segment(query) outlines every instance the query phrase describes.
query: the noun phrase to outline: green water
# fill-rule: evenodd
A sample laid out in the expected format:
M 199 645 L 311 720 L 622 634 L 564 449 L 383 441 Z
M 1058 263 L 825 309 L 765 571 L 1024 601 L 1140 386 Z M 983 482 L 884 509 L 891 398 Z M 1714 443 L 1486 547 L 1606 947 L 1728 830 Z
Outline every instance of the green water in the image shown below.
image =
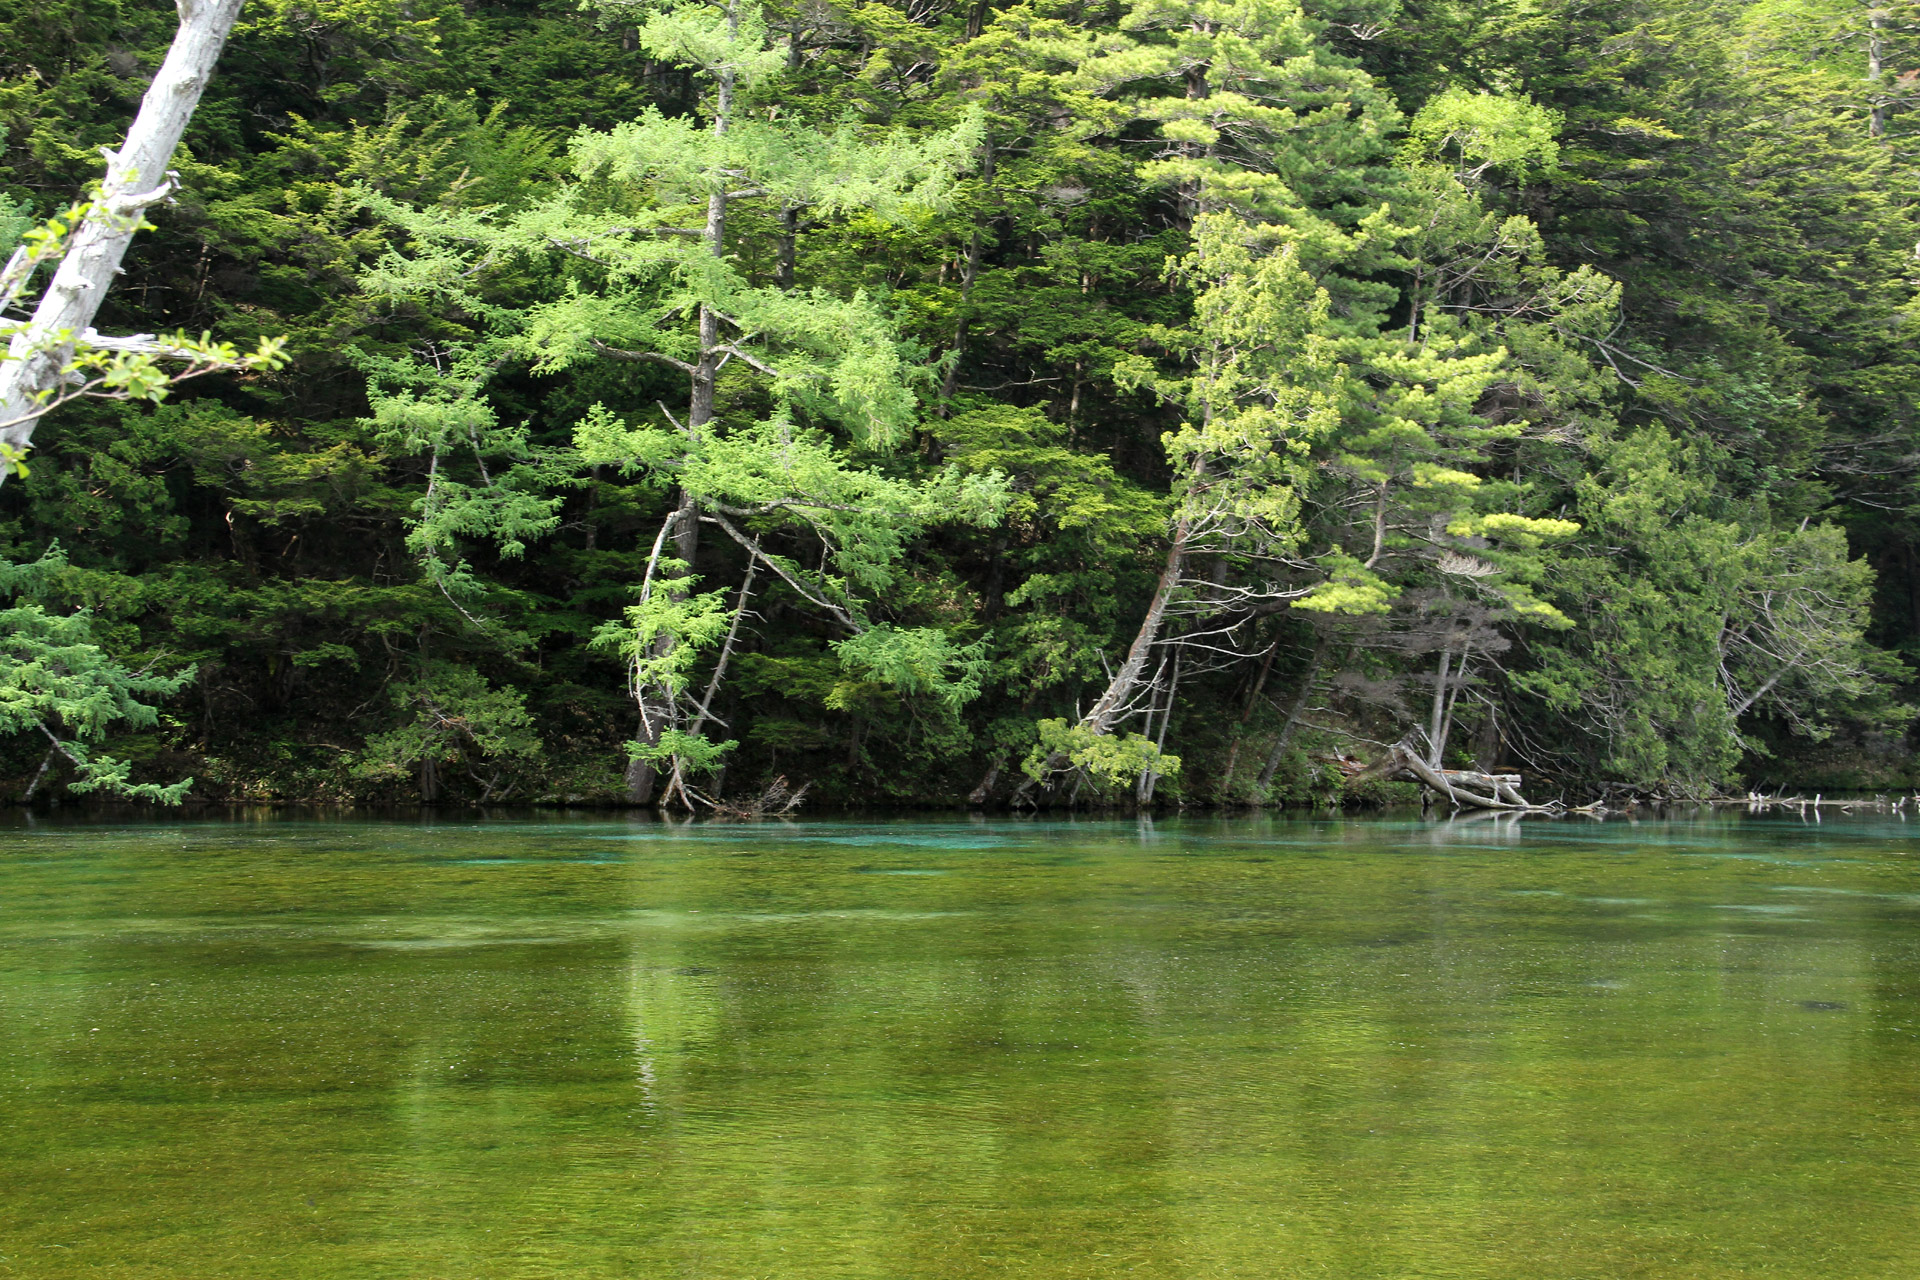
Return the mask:
M 1709 817 L 1661 822 L 1424 823 L 1413 821 L 912 822 L 677 829 L 636 821 L 47 823 L 0 826 L 0 1277 L 900 1277 L 1920 1277 L 1920 847 L 1899 820 Z

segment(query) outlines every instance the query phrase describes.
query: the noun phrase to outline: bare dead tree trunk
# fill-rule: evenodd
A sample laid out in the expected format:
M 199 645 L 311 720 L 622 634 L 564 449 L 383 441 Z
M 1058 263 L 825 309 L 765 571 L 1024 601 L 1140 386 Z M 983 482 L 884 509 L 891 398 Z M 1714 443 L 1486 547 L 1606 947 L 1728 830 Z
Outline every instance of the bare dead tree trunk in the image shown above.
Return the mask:
M 1889 110 L 1881 95 L 1881 80 L 1884 69 L 1884 31 L 1888 17 L 1884 10 L 1876 9 L 1869 16 L 1867 47 L 1868 60 L 1866 78 L 1870 86 L 1869 137 L 1877 139 L 1883 135 Z
M 1436 767 L 1440 767 L 1446 744 L 1450 739 L 1459 697 L 1470 675 L 1469 661 L 1471 654 L 1471 643 L 1463 643 L 1462 651 L 1454 667 L 1450 690 L 1441 724 L 1436 752 Z
M 1472 770 L 1441 770 L 1428 765 L 1419 752 L 1409 749 L 1410 735 L 1375 764 L 1355 777 L 1408 778 L 1447 798 L 1456 807 L 1501 810 L 1556 811 L 1556 805 L 1539 806 L 1530 803 L 1517 791 L 1522 779 L 1519 774 L 1493 774 Z
M 31 802 L 54 762 L 61 754 L 57 744 L 50 748 L 30 782 L 22 798 L 23 803 Z
M 76 339 L 88 331 L 148 207 L 164 198 L 173 187 L 167 168 L 243 5 L 243 0 L 176 0 L 181 24 L 119 150 L 110 157 L 100 199 L 75 233 L 29 322 L 12 334 L 7 360 L 0 364 L 0 440 L 22 453 L 29 447 L 43 397 L 58 386 Z
M 1427 736 L 1429 763 L 1434 769 L 1441 766 L 1444 747 L 1444 717 L 1451 659 L 1452 636 L 1450 631 L 1441 648 Z
M 698 714 L 689 731 L 698 734 L 709 719 L 718 719 L 710 709 L 718 694 L 735 647 L 742 620 L 747 616 L 747 608 L 759 566 L 758 559 L 749 558 L 747 571 L 740 587 L 736 608 L 710 680 L 697 708 Z
M 798 223 L 797 206 L 789 203 L 782 206 L 779 217 L 778 249 L 775 278 L 776 286 L 784 291 L 792 288 L 794 280 Z
M 1176 646 L 1165 706 L 1161 712 L 1158 732 L 1155 745 L 1157 751 L 1163 751 L 1169 725 L 1176 698 L 1183 651 Z M 1144 806 L 1152 803 L 1160 774 L 1150 766 L 1141 776 L 1137 784 L 1137 800 Z

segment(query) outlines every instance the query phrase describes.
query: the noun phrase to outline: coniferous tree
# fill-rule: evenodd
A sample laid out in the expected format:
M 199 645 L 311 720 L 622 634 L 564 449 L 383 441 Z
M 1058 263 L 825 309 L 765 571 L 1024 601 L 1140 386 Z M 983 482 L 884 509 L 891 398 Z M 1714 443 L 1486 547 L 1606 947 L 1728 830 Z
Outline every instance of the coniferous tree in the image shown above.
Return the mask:
M 860 594 L 888 586 L 901 540 L 916 525 L 944 517 L 989 521 L 999 500 L 994 479 L 947 472 L 919 486 L 853 464 L 824 429 L 836 427 L 855 448 L 884 452 L 907 436 L 919 414 L 915 360 L 874 298 L 754 284 L 729 255 L 728 218 L 751 200 L 828 216 L 896 217 L 941 199 L 979 137 L 971 121 L 926 140 L 785 126 L 763 107 L 788 58 L 770 44 L 760 7 L 735 2 L 719 7 L 689 3 L 648 17 L 638 39 L 658 56 L 697 67 L 712 84 L 704 124 L 655 112 L 605 133 L 582 132 L 571 145 L 576 180 L 553 197 L 508 220 L 449 220 L 377 202 L 429 248 L 410 259 L 392 259 L 379 285 L 398 298 L 438 294 L 497 317 L 493 341 L 551 373 L 597 359 L 661 367 L 687 379 L 679 411 L 659 402 L 657 421 L 631 424 L 596 405 L 575 433 L 581 461 L 670 482 L 673 502 L 646 552 L 638 600 L 598 636 L 626 660 L 640 721 L 628 774 L 628 799 L 651 802 L 658 768 L 668 767 L 672 797 L 688 804 L 687 773 L 716 767 L 722 749 L 703 739 L 712 697 L 689 703 L 689 681 L 701 650 L 731 639 L 750 594 L 744 585 L 729 609 L 721 592 L 694 593 L 702 526 L 717 528 L 748 556 L 750 576 L 765 571 L 843 628 L 842 658 L 914 691 L 968 697 L 970 659 L 941 632 L 902 632 L 869 621 Z M 564 262 L 555 295 L 508 312 L 445 284 L 454 261 L 478 267 L 534 254 Z M 830 563 L 813 570 L 767 546 L 762 531 L 785 525 L 824 547 Z M 747 376 L 738 407 L 721 402 L 721 378 L 730 365 Z

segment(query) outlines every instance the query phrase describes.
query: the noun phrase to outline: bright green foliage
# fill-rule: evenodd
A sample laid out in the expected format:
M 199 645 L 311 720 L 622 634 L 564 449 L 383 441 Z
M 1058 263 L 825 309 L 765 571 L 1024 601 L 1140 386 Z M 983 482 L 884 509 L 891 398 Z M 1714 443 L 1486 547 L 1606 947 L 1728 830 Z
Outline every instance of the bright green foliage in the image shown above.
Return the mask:
M 1162 374 L 1142 359 L 1120 370 L 1121 382 L 1147 388 L 1182 412 L 1183 422 L 1163 440 L 1176 481 L 1176 523 L 1185 524 L 1196 543 L 1216 535 L 1255 554 L 1292 552 L 1301 541 L 1298 519 L 1309 453 L 1336 430 L 1343 370 L 1327 333 L 1329 298 L 1302 266 L 1297 244 L 1290 237 L 1260 253 L 1262 232 L 1227 214 L 1207 214 L 1194 227 L 1195 248 L 1174 270 L 1197 294 L 1194 318 L 1188 326 L 1156 330 L 1153 339 L 1185 366 L 1179 374 Z
M 768 522 L 797 525 L 824 549 L 833 572 L 822 572 L 784 561 L 782 568 L 795 587 L 830 601 L 829 608 L 857 609 L 859 593 L 887 591 L 895 581 L 898 560 L 906 544 L 926 525 L 948 520 L 983 526 L 994 522 L 1005 501 L 1005 486 L 994 472 L 968 473 L 951 465 L 915 482 L 899 480 L 873 467 L 857 466 L 825 433 L 798 428 L 784 412 L 767 421 L 746 424 L 726 435 L 710 434 L 690 440 L 680 433 L 651 426 L 630 428 L 596 405 L 574 437 L 584 462 L 667 476 L 704 506 L 757 527 Z
M 1324 578 L 1291 603 L 1292 607 L 1325 614 L 1348 615 L 1386 614 L 1391 610 L 1393 602 L 1401 593 L 1401 588 L 1382 579 L 1356 558 L 1336 551 L 1322 559 Z
M 649 111 L 629 124 L 576 136 L 570 150 L 575 179 L 552 196 L 502 220 L 413 210 L 369 193 L 369 204 L 409 230 L 415 252 L 389 255 L 368 278 L 369 287 L 394 299 L 450 306 L 487 317 L 493 343 L 530 361 L 537 373 L 561 373 L 607 356 L 679 369 L 692 379 L 681 414 L 660 405 L 661 424 L 630 427 L 595 405 L 575 433 L 579 462 L 672 481 L 683 497 L 668 522 L 683 559 L 668 569 L 656 544 L 641 597 L 618 629 L 600 628 L 595 642 L 624 656 L 643 722 L 636 759 L 655 760 L 666 729 L 678 730 L 694 656 L 728 629 L 716 595 L 690 597 L 686 583 L 699 520 L 716 524 L 789 587 L 857 633 L 866 629 L 854 592 L 887 588 L 902 537 L 933 514 L 991 520 L 997 499 L 992 481 L 948 472 L 920 486 L 851 466 L 824 428 L 837 427 L 860 448 L 897 446 L 917 417 L 913 354 L 871 297 L 758 286 L 726 254 L 726 218 L 748 200 L 807 207 L 811 216 L 901 220 L 938 203 L 980 132 L 971 122 L 921 142 L 894 133 L 870 138 L 848 125 L 831 134 L 747 115 L 744 109 L 784 66 L 758 7 L 749 5 L 683 5 L 650 15 L 637 31 L 640 42 L 659 56 L 696 66 L 719 87 L 710 125 Z M 482 300 L 466 281 L 476 274 L 541 264 L 560 265 L 558 288 L 515 307 Z M 461 386 L 433 401 L 393 402 L 432 433 L 463 430 L 475 438 L 488 412 Z M 769 526 L 791 520 L 826 543 L 838 573 L 812 573 L 761 545 Z M 463 492 L 435 507 L 433 484 L 416 541 L 432 542 L 435 524 L 470 533 Z M 536 501 L 494 506 L 514 547 L 542 516 Z M 730 363 L 756 376 L 752 390 L 726 385 L 727 404 L 717 403 L 718 379 Z
M 833 646 L 844 665 L 851 670 L 868 674 L 885 686 L 907 694 L 931 696 L 951 710 L 957 710 L 980 695 L 984 664 L 979 645 L 956 646 L 949 635 L 937 628 L 900 629 L 876 626 Z M 844 699 L 844 693 L 828 697 L 827 705 L 836 707 L 836 697 Z
M 1062 719 L 1042 719 L 1038 724 L 1038 741 L 1023 763 L 1023 771 L 1036 780 L 1045 778 L 1049 761 L 1061 756 L 1076 770 L 1097 781 L 1112 786 L 1126 785 L 1149 770 L 1164 776 L 1178 775 L 1181 767 L 1180 757 L 1158 750 L 1149 737 L 1133 733 L 1098 733 L 1089 725 L 1071 723 Z
M 687 772 L 694 775 L 712 774 L 738 744 L 731 740 L 715 742 L 702 735 L 668 727 L 662 730 L 659 743 L 649 744 L 637 741 L 629 744 L 629 751 L 633 758 L 648 761 L 657 765 L 666 765 L 676 762 Z
M 1363 71 L 1335 55 L 1319 38 L 1320 24 L 1287 0 L 1138 0 L 1120 21 L 1121 35 L 1080 67 L 1077 81 L 1088 89 L 1127 102 L 1120 120 L 1150 122 L 1164 145 L 1140 170 L 1143 180 L 1183 186 L 1194 209 L 1231 209 L 1266 222 L 1285 224 L 1306 240 L 1329 238 L 1370 200 L 1368 166 L 1381 154 L 1400 114 Z
M 451 344 L 431 350 L 432 365 L 418 358 L 406 362 L 369 355 L 360 361 L 368 373 L 372 418 L 362 422 L 378 445 L 390 455 L 423 457 L 427 480 L 405 542 L 426 578 L 478 626 L 465 604 L 483 594 L 464 557 L 463 544 L 481 539 L 494 545 L 502 557 L 520 558 L 528 545 L 554 529 L 561 500 L 550 490 L 566 478 L 571 459 L 539 454 L 530 446 L 524 426 L 503 424 L 482 393 L 490 371 L 473 348 Z
M 626 666 L 635 689 L 660 687 L 676 700 L 687 691 L 703 651 L 720 643 L 732 621 L 723 592 L 690 594 L 668 591 L 655 581 L 643 585 L 638 602 L 626 608 L 620 620 L 604 624 L 593 636 L 593 645 L 616 652 Z M 673 573 L 686 567 L 680 562 L 665 560 L 659 565 L 662 573 Z M 676 643 L 662 645 L 668 637 Z
M 37 735 L 50 744 L 48 759 L 63 758 L 75 771 L 66 789 L 178 805 L 192 785 L 191 777 L 169 784 L 131 781 L 129 762 L 94 752 L 91 747 L 117 726 L 149 729 L 159 723 L 159 710 L 144 699 L 162 699 L 177 693 L 194 678 L 192 667 L 169 676 L 128 669 L 99 647 L 92 617 L 86 609 L 64 614 L 49 610 L 44 602 L 57 591 L 57 579 L 68 563 L 56 544 L 37 560 L 23 565 L 0 562 L 0 592 L 12 602 L 0 610 L 0 733 Z
M 136 367 L 113 375 L 133 400 L 70 402 L 0 493 L 0 555 L 31 564 L 57 539 L 71 557 L 34 626 L 84 621 L 100 661 L 126 671 L 195 666 L 158 721 L 115 720 L 76 744 L 139 762 L 126 779 L 196 774 L 208 797 L 618 799 L 757 786 L 781 772 L 829 803 L 1155 800 L 1290 801 L 1328 793 L 1334 751 L 1369 757 L 1383 741 L 1548 776 L 1528 793 L 1581 795 L 1605 780 L 1674 795 L 1762 780 L 1911 781 L 1900 654 L 1920 661 L 1920 306 L 1916 306 L 1915 15 L 1837 1 L 1300 7 L 1276 0 L 1145 0 L 1099 11 L 1060 5 L 532 4 L 328 0 L 250 7 L 178 160 L 184 188 L 135 244 L 103 330 L 227 336 L 236 358 L 283 333 L 285 362 L 192 381 L 154 405 Z M 170 14 L 99 0 L 0 16 L 0 243 L 15 243 L 82 198 L 170 32 Z M 0 771 L 21 795 L 48 747 L 36 728 L 0 743 Z
M 1429 156 L 1454 161 L 1467 176 L 1477 178 L 1491 167 L 1520 176 L 1531 166 L 1551 170 L 1558 159 L 1558 123 L 1550 112 L 1528 101 L 1486 92 L 1474 93 L 1452 87 L 1424 102 L 1409 124 L 1407 146 L 1417 158 Z

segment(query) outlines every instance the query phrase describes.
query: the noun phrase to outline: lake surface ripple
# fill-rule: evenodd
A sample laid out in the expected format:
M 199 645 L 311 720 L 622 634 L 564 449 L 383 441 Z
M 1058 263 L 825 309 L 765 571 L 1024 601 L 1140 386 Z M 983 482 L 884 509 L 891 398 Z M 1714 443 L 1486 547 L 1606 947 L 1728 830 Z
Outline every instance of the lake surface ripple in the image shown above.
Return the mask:
M 146 821 L 0 819 L 0 1277 L 557 1278 L 1329 1277 L 1346 1278 L 1891 1277 L 1920 1275 L 1920 847 L 1900 819 L 1695 815 L 1654 822 L 1345 820 L 899 821 L 676 827 L 642 819 Z

